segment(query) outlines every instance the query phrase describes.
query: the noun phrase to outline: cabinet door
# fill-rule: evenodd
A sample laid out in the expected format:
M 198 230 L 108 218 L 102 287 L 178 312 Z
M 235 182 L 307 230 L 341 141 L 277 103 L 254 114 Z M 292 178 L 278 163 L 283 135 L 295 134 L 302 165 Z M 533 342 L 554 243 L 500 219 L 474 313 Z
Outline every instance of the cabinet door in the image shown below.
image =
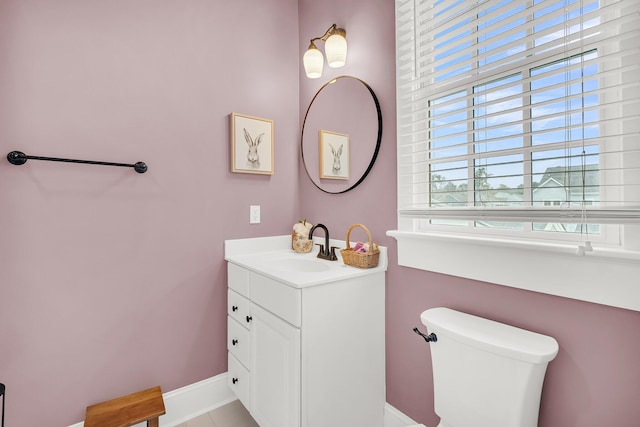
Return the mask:
M 250 380 L 251 405 L 250 412 L 261 427 L 300 427 L 300 388 L 300 330 L 253 303 L 251 306 L 252 318 L 250 333 L 250 369 L 251 373 Z

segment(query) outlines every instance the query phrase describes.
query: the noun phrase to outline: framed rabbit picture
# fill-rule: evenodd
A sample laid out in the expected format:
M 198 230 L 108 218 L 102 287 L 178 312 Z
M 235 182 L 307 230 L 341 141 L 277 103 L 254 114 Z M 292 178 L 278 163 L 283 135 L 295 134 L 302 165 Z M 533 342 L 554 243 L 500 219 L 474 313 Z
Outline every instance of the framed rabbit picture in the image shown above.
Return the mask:
M 231 168 L 232 172 L 272 175 L 274 170 L 274 121 L 272 120 L 235 113 L 230 113 L 231 122 L 230 126 L 231 134 Z
M 325 130 L 319 130 L 319 177 L 322 179 L 337 179 L 348 180 L 350 175 L 349 166 L 350 168 L 349 160 L 350 156 L 349 141 L 349 135 Z

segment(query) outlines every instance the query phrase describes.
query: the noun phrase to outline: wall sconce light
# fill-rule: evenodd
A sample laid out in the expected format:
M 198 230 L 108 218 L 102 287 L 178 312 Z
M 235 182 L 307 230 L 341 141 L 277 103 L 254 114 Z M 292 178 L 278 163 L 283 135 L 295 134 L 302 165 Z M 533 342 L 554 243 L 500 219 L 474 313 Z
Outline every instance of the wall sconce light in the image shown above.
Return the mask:
M 346 35 L 346 30 L 337 27 L 334 23 L 325 33 L 323 36 L 314 38 L 310 40 L 310 44 L 303 57 L 303 62 L 306 74 L 308 78 L 317 78 L 321 77 L 323 70 L 324 59 L 323 55 L 313 41 L 321 40 L 325 42 L 325 50 L 329 67 L 336 68 L 342 67 L 346 61 L 347 48 Z

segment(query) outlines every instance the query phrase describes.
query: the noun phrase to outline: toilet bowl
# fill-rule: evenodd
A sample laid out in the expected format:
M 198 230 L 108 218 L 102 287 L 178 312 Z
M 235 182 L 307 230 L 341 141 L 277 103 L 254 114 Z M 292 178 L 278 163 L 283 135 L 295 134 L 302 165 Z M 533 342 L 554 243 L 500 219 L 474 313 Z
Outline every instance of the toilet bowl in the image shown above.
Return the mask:
M 430 333 L 436 333 L 437 341 L 430 344 L 432 358 L 435 412 L 441 419 L 439 427 L 537 427 L 542 387 L 548 363 L 556 357 L 559 347 L 555 338 L 446 308 L 440 307 L 424 311 L 421 315 L 421 320 Z

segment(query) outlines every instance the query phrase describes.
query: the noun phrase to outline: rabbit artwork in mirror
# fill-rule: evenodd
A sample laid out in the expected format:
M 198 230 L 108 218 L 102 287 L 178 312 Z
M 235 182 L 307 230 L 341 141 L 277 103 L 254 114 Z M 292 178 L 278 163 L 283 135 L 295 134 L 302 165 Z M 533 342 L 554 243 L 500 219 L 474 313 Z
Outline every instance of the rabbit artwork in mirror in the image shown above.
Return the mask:
M 248 145 L 248 152 L 247 157 L 248 163 L 248 167 L 255 169 L 258 169 L 260 166 L 260 161 L 258 153 L 258 147 L 262 140 L 264 133 L 262 133 L 254 140 L 246 129 L 247 128 L 243 128 L 245 139 Z
M 329 144 L 331 151 L 333 155 L 333 162 L 332 171 L 334 175 L 338 175 L 340 174 L 341 166 L 341 158 L 343 147 L 341 144 L 337 151 L 333 146 L 334 145 Z

